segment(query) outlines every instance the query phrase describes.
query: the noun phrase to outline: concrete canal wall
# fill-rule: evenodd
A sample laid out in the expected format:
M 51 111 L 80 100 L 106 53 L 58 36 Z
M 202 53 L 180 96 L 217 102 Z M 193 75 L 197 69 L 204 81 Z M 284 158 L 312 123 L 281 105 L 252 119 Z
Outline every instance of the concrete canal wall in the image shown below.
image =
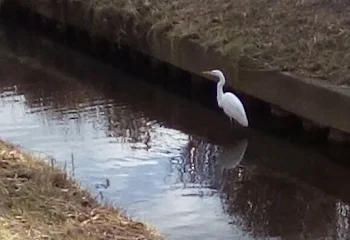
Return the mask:
M 310 124 L 314 127 L 321 128 L 326 127 L 330 129 L 329 134 L 330 139 L 346 142 L 350 141 L 349 135 L 350 131 L 350 87 L 337 85 L 331 82 L 297 78 L 290 74 L 286 74 L 276 70 L 264 70 L 261 66 L 243 58 L 239 58 L 233 53 L 227 54 L 212 48 L 199 44 L 195 35 L 182 38 L 176 36 L 172 38 L 152 30 L 156 27 L 151 26 L 147 20 L 142 21 L 142 13 L 150 3 L 145 1 L 145 9 L 136 10 L 131 12 L 124 8 L 119 10 L 117 4 L 107 12 L 98 5 L 93 5 L 94 1 L 66 0 L 58 1 L 54 0 L 40 1 L 15 0 L 4 0 L 3 8 L 14 13 L 20 10 L 27 10 L 40 17 L 40 24 L 45 25 L 49 20 L 54 20 L 61 32 L 78 32 L 82 30 L 88 33 L 89 39 L 82 39 L 89 42 L 102 37 L 113 46 L 115 42 L 123 46 L 127 46 L 132 49 L 130 53 L 139 52 L 156 59 L 189 72 L 196 78 L 201 75 L 201 71 L 215 68 L 224 70 L 227 80 L 227 85 L 234 90 L 256 98 L 270 104 L 272 113 L 290 113 L 299 117 L 304 123 L 305 129 L 309 129 Z M 156 28 L 167 28 L 167 24 L 162 25 L 161 20 Z

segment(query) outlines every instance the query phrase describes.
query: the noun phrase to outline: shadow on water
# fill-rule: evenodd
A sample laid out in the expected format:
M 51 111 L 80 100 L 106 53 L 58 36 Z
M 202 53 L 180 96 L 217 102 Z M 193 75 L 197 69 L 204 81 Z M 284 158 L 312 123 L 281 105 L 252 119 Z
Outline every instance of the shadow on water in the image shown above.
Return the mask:
M 171 239 L 247 239 L 260 238 L 307 239 L 326 238 L 346 239 L 349 235 L 348 227 L 350 195 L 346 185 L 350 178 L 350 170 L 335 164 L 332 158 L 324 152 L 302 144 L 293 144 L 287 140 L 252 130 L 232 127 L 228 119 L 219 112 L 165 91 L 159 87 L 144 82 L 121 71 L 58 45 L 38 36 L 18 37 L 24 33 L 5 32 L 1 30 L 0 60 L 1 86 L 0 101 L 0 136 L 32 150 L 50 154 L 62 165 L 74 158 L 75 176 L 86 186 L 129 212 L 153 223 Z M 23 39 L 27 39 L 31 46 L 26 45 Z

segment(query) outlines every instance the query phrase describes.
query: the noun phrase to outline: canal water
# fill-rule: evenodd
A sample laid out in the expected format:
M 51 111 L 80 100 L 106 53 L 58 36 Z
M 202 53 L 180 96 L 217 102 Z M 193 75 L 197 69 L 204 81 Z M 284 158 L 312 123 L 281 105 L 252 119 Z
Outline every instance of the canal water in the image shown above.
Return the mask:
M 229 120 L 221 113 L 171 93 L 140 79 L 39 36 L 20 30 L 0 28 L 0 138 L 22 146 L 40 156 L 52 159 L 72 174 L 101 201 L 106 201 L 125 211 L 133 218 L 153 224 L 170 240 L 187 239 L 195 240 L 206 239 L 349 239 L 349 212 L 350 194 L 347 188 L 350 177 L 349 169 L 339 166 L 330 155 L 316 149 L 259 131 L 231 126 Z

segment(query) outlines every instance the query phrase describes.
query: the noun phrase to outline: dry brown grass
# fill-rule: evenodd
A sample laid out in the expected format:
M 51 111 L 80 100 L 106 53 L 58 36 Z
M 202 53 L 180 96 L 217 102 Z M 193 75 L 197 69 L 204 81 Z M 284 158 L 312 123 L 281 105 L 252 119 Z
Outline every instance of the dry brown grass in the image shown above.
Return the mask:
M 114 209 L 106 205 L 101 205 L 85 191 L 80 188 L 73 180 L 68 178 L 64 172 L 22 152 L 16 147 L 0 141 L 0 239 L 82 239 L 86 240 L 91 239 L 134 239 L 163 239 L 155 230 L 142 223 L 133 221 L 127 217 L 119 213 Z
M 143 40 L 147 38 L 153 46 L 157 44 L 156 36 L 166 37 L 172 40 L 178 40 L 185 39 L 197 42 L 205 48 L 210 48 L 221 52 L 234 61 L 241 63 L 253 62 L 250 66 L 268 69 L 290 72 L 303 77 L 318 78 L 337 84 L 350 84 L 350 1 L 346 0 L 202 0 L 191 1 L 186 0 L 67 0 L 59 2 L 66 6 L 68 2 L 72 7 L 72 13 L 83 17 L 86 27 L 94 31 L 102 32 L 114 40 L 122 39 L 131 35 Z M 33 7 L 41 7 L 51 1 L 41 0 L 33 0 L 28 3 Z
M 194 1 L 181 0 L 81 0 L 88 4 L 88 17 L 93 16 L 94 20 L 93 28 L 101 30 L 109 24 L 115 25 L 114 37 L 118 37 L 131 31 L 136 31 L 139 37 L 150 36 L 156 33 L 171 38 L 181 39 L 186 38 L 195 41 L 208 48 L 213 48 L 237 59 L 244 57 L 254 60 L 266 68 L 291 72 L 307 77 L 312 77 L 327 80 L 337 84 L 350 83 L 350 2 L 346 0 L 201 0 Z

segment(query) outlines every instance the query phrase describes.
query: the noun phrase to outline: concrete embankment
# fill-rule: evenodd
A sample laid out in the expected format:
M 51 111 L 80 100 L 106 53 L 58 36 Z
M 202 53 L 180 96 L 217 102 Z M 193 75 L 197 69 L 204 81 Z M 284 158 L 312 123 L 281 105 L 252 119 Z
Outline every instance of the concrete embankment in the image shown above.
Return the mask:
M 23 151 L 17 147 L 0 140 L 0 203 L 0 239 L 78 239 L 144 239 L 157 240 L 164 239 L 159 233 L 152 228 L 142 223 L 134 221 L 109 206 L 100 204 L 86 191 L 80 188 L 80 186 L 63 171 Z
M 219 6 L 234 7 L 224 0 L 209 2 L 185 4 L 180 1 L 165 2 L 151 1 L 114 1 L 76 0 L 48 1 L 4 0 L 4 7 L 8 10 L 24 9 L 40 15 L 42 25 L 49 20 L 54 20 L 61 31 L 71 32 L 75 29 L 87 31 L 93 40 L 96 36 L 103 37 L 111 43 L 117 43 L 192 73 L 196 77 L 204 70 L 218 68 L 224 71 L 230 88 L 270 104 L 272 109 L 279 108 L 300 117 L 306 127 L 310 124 L 321 128 L 326 127 L 330 129 L 328 137 L 349 142 L 350 124 L 350 87 L 347 86 L 349 73 L 349 69 L 345 61 L 347 57 L 347 30 L 341 26 L 348 23 L 340 18 L 331 26 L 344 30 L 337 35 L 335 29 L 330 33 L 334 40 L 333 49 L 326 44 L 329 39 L 319 35 L 325 26 L 319 21 L 310 28 L 310 19 L 304 19 L 298 11 L 310 11 L 314 17 L 321 12 L 330 24 L 338 15 L 334 11 L 326 14 L 323 10 L 333 6 L 299 6 L 295 5 L 286 17 L 282 14 L 285 8 L 277 9 L 279 4 L 272 6 L 274 13 L 270 17 L 274 19 L 279 17 L 280 26 L 270 23 L 254 25 L 260 19 L 259 8 L 254 16 L 251 12 L 254 1 L 241 7 L 245 10 L 245 25 L 239 24 L 234 27 L 235 22 L 229 22 L 227 10 L 219 15 Z M 271 26 L 281 27 L 273 33 L 268 31 L 260 32 L 264 27 L 270 30 Z M 264 51 L 259 55 L 254 43 L 258 44 Z M 288 54 L 294 48 L 296 52 L 291 59 Z M 193 19 L 188 18 L 188 13 L 193 13 Z M 206 13 L 206 7 L 215 9 Z M 316 33 L 310 38 L 307 33 Z M 296 21 L 287 23 L 288 18 Z M 300 32 L 305 33 L 299 36 L 295 35 Z M 344 8 L 349 6 L 344 1 Z M 287 28 L 288 23 L 294 26 Z M 254 29 L 260 33 L 255 35 Z M 316 80 L 317 76 L 324 80 Z M 303 78 L 295 76 L 308 76 Z M 308 42 L 308 38 L 314 41 Z

